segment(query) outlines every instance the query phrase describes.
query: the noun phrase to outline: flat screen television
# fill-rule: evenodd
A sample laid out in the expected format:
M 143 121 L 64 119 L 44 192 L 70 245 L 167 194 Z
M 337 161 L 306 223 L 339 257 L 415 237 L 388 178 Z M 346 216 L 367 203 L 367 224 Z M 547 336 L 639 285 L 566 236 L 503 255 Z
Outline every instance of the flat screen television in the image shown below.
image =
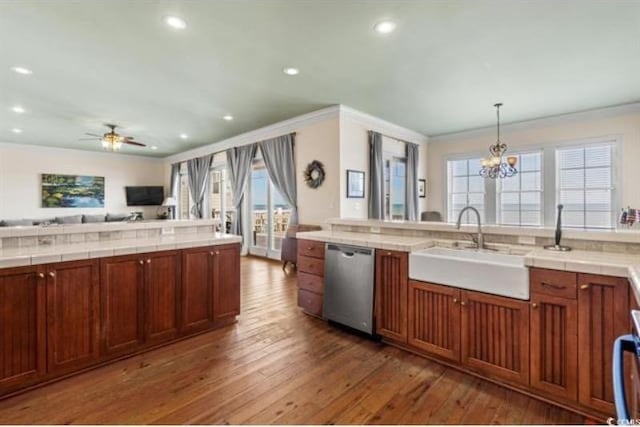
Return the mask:
M 126 194 L 126 198 L 127 206 L 161 206 L 164 200 L 164 188 L 161 186 L 125 186 Z

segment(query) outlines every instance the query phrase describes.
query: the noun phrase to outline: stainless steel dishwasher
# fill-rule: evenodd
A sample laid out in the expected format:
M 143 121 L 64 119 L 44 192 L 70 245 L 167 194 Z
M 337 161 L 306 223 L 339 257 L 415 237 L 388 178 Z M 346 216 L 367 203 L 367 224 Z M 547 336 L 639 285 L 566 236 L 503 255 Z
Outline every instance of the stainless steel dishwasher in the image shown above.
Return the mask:
M 374 269 L 374 249 L 332 244 L 327 244 L 325 255 L 324 295 L 323 314 L 325 318 L 369 334 L 373 334 Z

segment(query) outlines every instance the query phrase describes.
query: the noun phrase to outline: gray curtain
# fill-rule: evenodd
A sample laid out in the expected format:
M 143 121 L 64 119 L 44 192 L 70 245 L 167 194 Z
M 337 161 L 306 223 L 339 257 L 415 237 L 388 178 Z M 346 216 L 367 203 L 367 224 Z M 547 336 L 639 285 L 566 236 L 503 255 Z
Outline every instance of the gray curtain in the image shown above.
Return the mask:
M 419 217 L 418 183 L 419 153 L 419 145 L 407 142 L 406 145 L 406 193 L 405 216 L 410 221 L 417 221 Z
M 233 198 L 232 202 L 236 210 L 236 215 L 232 222 L 231 233 L 242 236 L 243 234 L 243 226 L 242 221 L 243 217 L 242 208 L 242 203 L 247 184 L 251 171 L 252 162 L 257 150 L 257 144 L 253 144 L 239 147 L 231 148 L 226 151 L 227 157 L 227 163 L 229 170 L 229 176 L 233 194 Z
M 209 172 L 213 157 L 213 155 L 209 155 L 193 159 L 187 161 L 189 188 L 194 204 L 190 212 L 197 218 L 203 218 L 203 207 L 204 197 L 209 177 Z
M 180 163 L 175 163 L 171 165 L 171 171 L 169 197 L 174 198 L 177 202 L 178 194 L 178 190 L 180 170 Z M 176 217 L 176 212 L 177 206 L 173 206 L 169 208 L 173 219 L 177 218 Z
M 296 174 L 294 156 L 294 144 L 293 135 L 288 134 L 260 142 L 259 144 L 267 172 L 271 181 L 276 189 L 292 208 L 289 225 L 294 225 L 298 223 L 297 205 Z
M 382 135 L 373 131 L 369 131 L 369 188 L 368 215 L 369 219 L 384 219 L 384 171 L 383 158 Z

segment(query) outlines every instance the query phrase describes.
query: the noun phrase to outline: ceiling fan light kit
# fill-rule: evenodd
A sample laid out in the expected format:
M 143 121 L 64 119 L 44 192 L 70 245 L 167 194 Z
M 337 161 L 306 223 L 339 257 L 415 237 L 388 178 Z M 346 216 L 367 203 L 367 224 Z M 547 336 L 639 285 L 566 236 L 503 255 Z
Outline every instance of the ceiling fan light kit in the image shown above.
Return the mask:
M 101 136 L 96 134 L 90 133 L 85 134 L 93 137 L 92 140 L 99 140 L 102 146 L 105 150 L 114 152 L 120 150 L 124 144 L 138 146 L 142 147 L 146 147 L 145 144 L 134 141 L 134 137 L 129 137 L 131 136 L 124 137 L 114 131 L 118 126 L 114 124 L 104 124 L 111 130 Z

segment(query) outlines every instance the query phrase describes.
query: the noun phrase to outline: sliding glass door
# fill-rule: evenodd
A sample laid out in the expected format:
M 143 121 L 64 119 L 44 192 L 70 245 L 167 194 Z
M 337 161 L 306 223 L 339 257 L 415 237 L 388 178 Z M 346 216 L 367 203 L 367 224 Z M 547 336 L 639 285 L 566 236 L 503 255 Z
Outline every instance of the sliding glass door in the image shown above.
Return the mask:
M 249 250 L 251 254 L 279 259 L 282 241 L 288 227 L 291 211 L 290 207 L 270 181 L 262 160 L 256 160 L 253 165 L 249 188 L 249 222 L 251 230 Z
M 388 157 L 385 161 L 385 168 L 384 172 L 385 184 L 385 218 L 393 220 L 405 220 L 406 190 L 406 158 Z

